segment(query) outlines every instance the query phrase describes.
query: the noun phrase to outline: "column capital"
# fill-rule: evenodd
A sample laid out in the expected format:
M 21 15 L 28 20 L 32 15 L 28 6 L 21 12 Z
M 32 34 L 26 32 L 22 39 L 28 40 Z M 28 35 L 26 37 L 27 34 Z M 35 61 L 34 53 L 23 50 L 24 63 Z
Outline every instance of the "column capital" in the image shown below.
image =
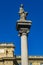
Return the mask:
M 29 29 L 27 28 L 21 28 L 19 31 L 19 36 L 23 35 L 27 35 L 29 33 Z
M 22 33 L 22 35 L 27 35 L 27 33 Z

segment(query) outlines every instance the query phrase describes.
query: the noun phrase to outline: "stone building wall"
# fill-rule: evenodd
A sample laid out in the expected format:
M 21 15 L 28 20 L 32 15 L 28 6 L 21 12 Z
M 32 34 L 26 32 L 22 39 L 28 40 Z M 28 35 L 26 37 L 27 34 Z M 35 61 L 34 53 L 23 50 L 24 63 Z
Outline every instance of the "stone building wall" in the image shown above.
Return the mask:
M 29 65 L 43 65 L 43 56 L 30 56 L 29 55 L 28 60 Z M 20 63 L 21 65 L 21 56 L 17 56 L 16 59 L 19 65 Z
M 0 45 L 0 65 L 14 65 L 15 58 L 14 53 L 14 48 L 15 48 L 13 44 L 11 43 L 8 44 L 6 43 L 3 44 L 2 42 Z
M 0 47 L 0 65 L 21 65 L 21 56 L 15 56 L 14 53 L 14 48 L 15 48 L 13 44 L 9 43 L 11 44 L 5 44 L 7 43 L 3 44 L 1 42 Z M 43 56 L 30 56 L 29 55 L 28 60 L 29 65 L 43 65 Z

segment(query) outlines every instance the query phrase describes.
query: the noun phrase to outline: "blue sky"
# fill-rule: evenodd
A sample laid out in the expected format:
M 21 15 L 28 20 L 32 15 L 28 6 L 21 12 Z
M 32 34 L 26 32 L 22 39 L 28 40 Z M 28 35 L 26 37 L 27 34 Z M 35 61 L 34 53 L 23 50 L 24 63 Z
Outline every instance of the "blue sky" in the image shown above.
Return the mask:
M 19 18 L 19 15 L 18 15 L 20 4 L 24 4 L 24 8 L 26 12 L 27 11 L 29 13 L 27 17 L 27 19 L 31 20 L 32 22 L 32 24 L 28 38 L 28 55 L 42 55 L 43 57 L 43 0 L 0 0 L 0 42 L 13 42 L 16 48 L 15 49 L 15 53 L 16 55 L 20 55 L 21 53 L 21 49 L 20 44 L 21 46 L 20 37 L 18 37 L 18 33 L 16 29 L 16 23 Z

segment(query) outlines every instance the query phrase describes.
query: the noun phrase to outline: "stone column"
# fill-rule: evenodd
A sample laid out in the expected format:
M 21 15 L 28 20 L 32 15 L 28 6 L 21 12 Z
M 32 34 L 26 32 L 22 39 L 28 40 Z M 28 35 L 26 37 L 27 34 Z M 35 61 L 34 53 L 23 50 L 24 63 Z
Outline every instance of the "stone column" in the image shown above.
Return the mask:
M 22 33 L 21 38 L 21 65 L 28 65 L 28 51 L 27 48 L 28 50 L 27 43 L 27 33 Z
M 20 18 L 21 19 L 17 20 L 17 25 L 16 23 L 17 31 L 19 31 L 19 35 L 21 36 L 21 65 L 28 65 L 28 56 L 27 43 L 27 34 L 29 33 L 32 22 L 33 21 L 27 20 L 26 21 L 26 17 L 28 13 L 29 12 L 25 12 L 22 4 L 21 4 L 19 12 Z

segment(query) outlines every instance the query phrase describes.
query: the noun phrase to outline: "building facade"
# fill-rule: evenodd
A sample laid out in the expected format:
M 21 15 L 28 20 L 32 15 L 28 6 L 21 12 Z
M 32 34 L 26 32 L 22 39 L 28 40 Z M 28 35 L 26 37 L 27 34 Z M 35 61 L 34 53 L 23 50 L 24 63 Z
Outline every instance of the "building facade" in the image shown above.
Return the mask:
M 43 65 L 43 56 L 29 56 L 28 58 L 28 62 L 29 64 L 27 65 Z M 19 56 L 17 56 L 16 59 L 19 65 L 21 65 L 21 57 Z
M 21 65 L 21 56 L 16 56 L 14 55 L 15 45 L 14 47 L 13 43 L 7 43 L 9 44 L 5 43 L 1 43 L 0 46 L 0 65 Z M 28 64 L 31 65 L 43 65 L 43 56 L 29 56 L 28 59 Z
M 14 65 L 15 56 L 14 55 L 14 45 L 12 44 L 8 44 L 4 43 L 6 44 L 2 43 L 0 45 L 0 65 Z

